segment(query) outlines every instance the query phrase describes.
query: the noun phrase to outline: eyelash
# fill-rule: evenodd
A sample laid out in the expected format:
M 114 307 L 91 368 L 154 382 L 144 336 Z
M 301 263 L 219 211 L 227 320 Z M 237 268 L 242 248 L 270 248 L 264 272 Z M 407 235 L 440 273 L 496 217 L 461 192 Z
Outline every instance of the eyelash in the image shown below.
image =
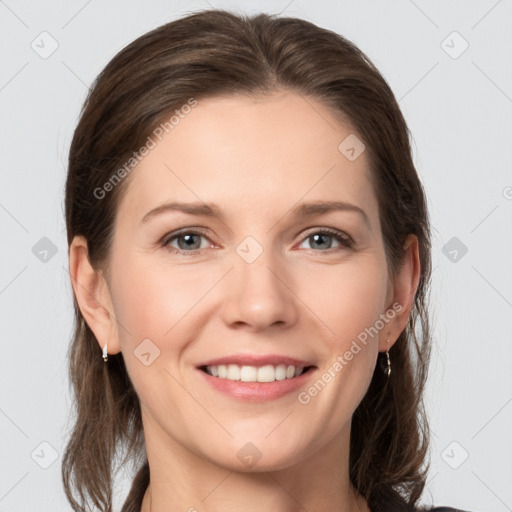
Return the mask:
M 198 249 L 187 251 L 168 246 L 170 242 L 184 235 L 195 235 L 202 236 L 208 239 L 205 233 L 196 229 L 188 229 L 187 231 L 175 232 L 165 236 L 161 241 L 161 245 L 172 253 L 177 254 L 188 254 L 192 255 L 197 254 L 203 249 Z M 340 231 L 329 228 L 322 228 L 307 233 L 302 240 L 301 243 L 310 237 L 316 234 L 326 234 L 332 236 L 340 243 L 343 248 L 348 249 L 352 248 L 354 245 L 353 239 L 348 235 Z M 335 248 L 333 249 L 322 250 L 306 249 L 318 253 L 325 253 L 330 254 L 341 249 L 339 248 Z

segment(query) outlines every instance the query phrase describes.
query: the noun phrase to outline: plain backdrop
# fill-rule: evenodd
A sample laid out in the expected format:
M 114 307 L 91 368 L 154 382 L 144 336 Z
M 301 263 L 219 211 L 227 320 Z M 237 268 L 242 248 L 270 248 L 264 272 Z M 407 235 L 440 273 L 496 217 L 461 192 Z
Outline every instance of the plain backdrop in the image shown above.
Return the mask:
M 0 124 L 1 156 L 0 221 L 2 230 L 0 278 L 1 344 L 0 432 L 1 440 L 0 512 L 49 512 L 71 510 L 64 495 L 60 478 L 60 464 L 68 433 L 71 402 L 67 377 L 66 353 L 72 330 L 72 303 L 63 212 L 63 190 L 69 144 L 89 85 L 112 57 L 128 43 L 153 28 L 191 12 L 212 7 L 250 13 L 262 11 L 303 18 L 341 34 L 354 42 L 372 59 L 392 87 L 412 132 L 415 162 L 427 193 L 433 227 L 433 267 L 432 314 L 435 338 L 427 401 L 432 428 L 431 469 L 423 502 L 454 506 L 471 511 L 503 512 L 512 510 L 512 374 L 511 369 L 512 255 L 512 4 L 511 0 L 453 1 L 400 0 L 392 1 L 198 1 L 28 1 L 0 0 Z M 117 508 L 121 504 L 130 483 L 130 474 L 120 475 Z

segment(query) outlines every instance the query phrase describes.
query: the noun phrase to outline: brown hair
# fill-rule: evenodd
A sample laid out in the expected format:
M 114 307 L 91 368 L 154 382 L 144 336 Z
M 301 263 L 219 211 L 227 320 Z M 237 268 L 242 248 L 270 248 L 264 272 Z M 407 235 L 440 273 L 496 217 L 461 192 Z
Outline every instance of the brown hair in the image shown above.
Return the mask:
M 350 454 L 350 477 L 352 485 L 371 505 L 398 493 L 412 506 L 423 492 L 427 467 L 428 429 L 422 399 L 430 352 L 430 333 L 427 300 L 431 270 L 429 220 L 424 192 L 413 163 L 407 127 L 391 89 L 373 64 L 355 45 L 339 35 L 303 20 L 261 14 L 249 17 L 220 10 L 201 11 L 162 26 L 142 36 L 120 51 L 97 77 L 86 100 L 70 148 L 65 204 L 68 244 L 79 234 L 88 240 L 89 260 L 95 269 L 106 271 L 117 206 L 129 179 L 124 179 L 100 200 L 95 193 L 144 142 L 157 125 L 189 100 L 236 93 L 265 94 L 281 88 L 321 101 L 341 120 L 350 122 L 366 146 L 370 160 L 373 184 L 378 203 L 389 273 L 393 277 L 403 262 L 406 235 L 415 234 L 419 241 L 421 276 L 408 323 L 390 352 L 393 370 L 389 380 L 377 364 L 369 389 L 353 415 Z M 122 353 L 110 357 L 107 365 L 103 361 L 94 335 L 83 319 L 75 299 L 75 330 L 69 353 L 71 382 L 76 400 L 76 420 L 61 464 L 65 492 L 74 510 L 84 511 L 89 501 L 106 512 L 112 509 L 114 463 L 120 449 L 127 450 L 121 466 L 129 459 L 142 461 L 122 511 L 139 511 L 150 478 L 144 445 L 139 399 L 128 376 Z

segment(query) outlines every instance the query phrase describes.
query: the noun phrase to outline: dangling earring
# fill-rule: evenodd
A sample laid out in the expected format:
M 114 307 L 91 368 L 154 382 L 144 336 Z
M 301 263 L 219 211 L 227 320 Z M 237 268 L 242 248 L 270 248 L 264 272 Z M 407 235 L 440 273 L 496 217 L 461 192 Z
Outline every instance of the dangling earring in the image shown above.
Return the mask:
M 389 352 L 389 339 L 387 339 L 388 346 L 388 350 L 386 351 L 387 363 L 387 377 L 389 378 L 391 371 L 391 366 Z
M 108 342 L 104 345 L 103 350 L 103 358 L 104 362 L 107 362 L 108 358 L 108 354 L 107 349 Z

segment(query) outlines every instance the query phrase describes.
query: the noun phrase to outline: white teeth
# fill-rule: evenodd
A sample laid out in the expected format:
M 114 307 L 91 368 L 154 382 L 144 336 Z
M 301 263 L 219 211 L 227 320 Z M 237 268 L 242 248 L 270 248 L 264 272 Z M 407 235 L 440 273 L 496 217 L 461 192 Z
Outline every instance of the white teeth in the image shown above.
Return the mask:
M 279 381 L 282 380 L 286 379 L 286 366 L 284 365 L 278 365 L 275 369 L 275 379 Z
M 240 380 L 240 367 L 236 365 L 232 364 L 229 364 L 227 370 L 227 374 L 226 378 L 229 380 Z
M 246 382 L 253 382 L 257 381 L 257 375 L 258 371 L 256 367 L 247 366 L 243 366 L 241 367 L 240 376 L 240 380 Z M 212 370 L 215 368 L 211 366 Z
M 258 368 L 257 377 L 256 381 L 261 382 L 271 382 L 275 380 L 275 369 L 273 365 L 267 365 Z
M 217 365 L 207 366 L 206 370 L 208 374 L 217 377 L 235 381 L 252 382 L 270 382 L 288 379 L 300 376 L 303 373 L 304 367 L 296 367 L 292 365 L 267 365 L 259 367 L 251 366 L 240 366 L 233 364 L 227 365 Z

